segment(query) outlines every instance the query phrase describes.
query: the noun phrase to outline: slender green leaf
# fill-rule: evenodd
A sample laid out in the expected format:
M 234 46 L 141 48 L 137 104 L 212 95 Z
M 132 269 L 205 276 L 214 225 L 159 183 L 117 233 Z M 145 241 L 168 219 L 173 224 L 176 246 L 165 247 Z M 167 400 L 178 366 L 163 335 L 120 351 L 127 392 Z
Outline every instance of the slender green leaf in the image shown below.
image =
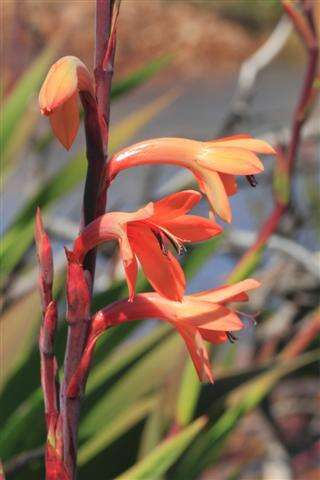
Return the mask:
M 133 72 L 126 77 L 115 82 L 112 88 L 111 95 L 112 100 L 118 99 L 119 97 L 137 87 L 146 81 L 151 78 L 157 73 L 169 65 L 172 55 L 165 55 L 155 59 L 138 69 Z
M 143 395 L 149 392 L 154 388 L 158 387 L 175 366 L 177 359 L 180 355 L 184 346 L 177 334 L 172 332 L 172 334 L 133 366 L 129 371 L 122 375 L 118 382 L 103 395 L 100 396 L 94 407 L 89 409 L 84 415 L 80 431 L 80 438 L 85 438 L 95 432 L 97 424 L 103 419 L 105 425 L 115 416 L 129 408 L 131 404 Z
M 145 458 L 119 477 L 118 480 L 151 480 L 149 479 L 156 480 L 172 466 L 183 452 L 191 443 L 203 428 L 206 423 L 206 419 L 202 416 L 189 426 L 176 435 L 164 441 L 151 453 Z
M 183 427 L 190 423 L 194 415 L 195 406 L 196 406 L 201 388 L 201 383 L 195 371 L 192 361 L 188 357 L 185 367 L 183 371 L 179 393 L 178 398 L 176 413 L 176 420 L 178 425 Z
M 97 431 L 88 441 L 83 444 L 79 450 L 78 460 L 79 466 L 84 465 L 102 451 L 106 449 L 109 445 L 123 434 L 129 430 L 137 423 L 143 419 L 154 406 L 156 401 L 156 397 L 152 396 L 134 403 L 122 414 L 115 417 L 109 422 L 106 428 L 101 429 L 97 429 Z
M 181 480 L 188 478 L 192 479 L 197 477 L 203 469 L 214 463 L 218 456 L 226 440 L 241 419 L 261 402 L 266 395 L 270 392 L 281 378 L 296 370 L 319 360 L 320 352 L 320 348 L 302 355 L 300 357 L 284 362 L 282 358 L 276 365 L 272 367 L 266 372 L 261 374 L 256 378 L 247 382 L 234 390 L 227 397 L 225 403 L 227 408 L 221 416 L 209 426 L 210 427 L 194 445 L 180 463 L 175 474 L 175 480 Z
M 114 375 L 125 368 L 128 368 L 132 363 L 136 361 L 164 339 L 172 332 L 172 328 L 168 325 L 159 325 L 151 332 L 145 335 L 140 339 L 122 348 L 109 357 L 107 362 L 100 362 L 92 371 L 88 380 L 88 384 L 86 390 L 88 395 L 89 394 Z
M 63 35 L 61 34 L 54 39 L 35 60 L 22 76 L 7 99 L 5 101 L 0 113 L 1 124 L 0 133 L 0 138 L 1 152 L 5 152 L 5 149 L 11 137 L 15 135 L 15 128 L 22 117 L 30 101 L 30 99 L 38 90 L 50 65 L 56 54 L 57 50 L 63 39 Z
M 141 438 L 138 457 L 139 460 L 143 458 L 147 455 L 160 443 L 163 431 L 163 406 L 161 402 L 161 395 L 159 396 L 148 416 L 142 433 Z

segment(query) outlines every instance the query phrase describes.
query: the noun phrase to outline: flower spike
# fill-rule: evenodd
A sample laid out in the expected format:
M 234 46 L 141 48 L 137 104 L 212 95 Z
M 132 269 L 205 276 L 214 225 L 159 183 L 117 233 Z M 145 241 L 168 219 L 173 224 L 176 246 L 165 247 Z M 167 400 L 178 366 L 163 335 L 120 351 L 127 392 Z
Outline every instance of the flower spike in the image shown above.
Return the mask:
M 201 193 L 190 190 L 176 193 L 168 196 L 156 202 L 151 202 L 143 208 L 133 213 L 117 212 L 107 213 L 90 223 L 75 240 L 72 253 L 73 259 L 81 264 L 87 252 L 106 241 L 115 239 L 119 242 L 120 250 L 129 289 L 129 298 L 133 299 L 138 266 L 137 259 L 154 289 L 167 298 L 177 301 L 181 301 L 185 288 L 185 277 L 179 263 L 168 249 L 169 245 L 173 245 L 180 254 L 183 250 L 183 243 L 204 241 L 222 232 L 222 229 L 215 221 L 197 216 L 185 214 L 201 200 Z
M 144 141 L 122 150 L 113 156 L 108 165 L 107 182 L 111 182 L 121 170 L 144 164 L 167 164 L 178 165 L 191 170 L 197 180 L 201 190 L 207 197 L 212 209 L 216 213 L 224 220 L 230 223 L 232 218 L 228 197 L 237 192 L 236 175 L 253 175 L 264 171 L 263 165 L 256 154 L 275 154 L 274 149 L 265 141 L 252 138 L 251 136 L 245 134 L 204 142 L 181 138 L 161 138 Z
M 78 92 L 86 92 L 94 98 L 94 94 L 93 81 L 90 73 L 85 65 L 77 57 L 71 56 L 65 56 L 56 62 L 49 71 L 39 93 L 39 104 L 42 115 L 49 116 L 52 129 L 55 135 L 66 149 L 70 149 L 76 136 L 79 126 L 79 117 Z
M 228 285 L 190 295 L 184 296 L 182 302 L 171 301 L 155 293 L 144 293 L 136 295 L 132 302 L 121 300 L 114 302 L 96 313 L 92 319 L 88 343 L 77 372 L 71 381 L 68 390 L 68 395 L 72 397 L 77 394 L 78 390 L 82 385 L 82 380 L 86 375 L 87 368 L 90 364 L 96 342 L 100 335 L 109 328 L 125 322 L 151 318 L 155 318 L 170 323 L 179 333 L 185 342 L 199 377 L 200 381 L 213 383 L 213 377 L 209 358 L 204 341 L 208 341 L 212 344 L 219 344 L 235 338 L 230 332 L 235 331 L 240 331 L 244 326 L 237 311 L 231 308 L 228 303 L 249 300 L 246 291 L 260 287 L 260 283 L 253 279 L 248 279 L 232 285 Z

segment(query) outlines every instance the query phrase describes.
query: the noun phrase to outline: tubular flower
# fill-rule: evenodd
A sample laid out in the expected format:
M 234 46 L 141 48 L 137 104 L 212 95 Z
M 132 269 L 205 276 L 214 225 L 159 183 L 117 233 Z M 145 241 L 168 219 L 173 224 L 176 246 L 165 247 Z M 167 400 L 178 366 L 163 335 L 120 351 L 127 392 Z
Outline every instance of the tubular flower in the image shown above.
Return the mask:
M 200 189 L 207 197 L 213 211 L 217 213 L 224 221 L 231 222 L 232 216 L 228 196 L 235 194 L 237 190 L 235 175 L 252 175 L 262 172 L 264 168 L 256 153 L 267 154 L 275 154 L 274 149 L 265 141 L 253 138 L 249 135 L 243 134 L 205 142 L 181 138 L 163 138 L 153 139 L 141 142 L 124 149 L 114 155 L 108 165 L 107 181 L 111 182 L 121 170 L 132 167 L 145 164 L 172 164 L 181 166 L 191 170 L 198 182 Z
M 71 56 L 65 56 L 58 60 L 50 69 L 39 93 L 39 104 L 42 115 L 49 116 L 52 129 L 55 135 L 66 149 L 70 149 L 75 138 L 79 127 L 79 115 L 78 92 L 85 92 L 94 97 L 93 81 L 90 73 L 87 68 L 77 57 Z
M 140 320 L 146 318 L 156 318 L 170 323 L 179 333 L 185 342 L 200 380 L 204 382 L 208 381 L 213 383 L 213 377 L 209 358 L 204 341 L 208 341 L 212 344 L 218 344 L 235 339 L 229 331 L 240 331 L 244 326 L 238 313 L 228 305 L 232 302 L 248 301 L 247 291 L 259 287 L 260 283 L 253 279 L 248 279 L 232 285 L 227 285 L 214 289 L 200 292 L 196 294 L 184 296 L 182 302 L 171 301 L 162 297 L 155 292 L 136 295 L 132 302 L 121 300 L 114 302 L 96 313 L 92 319 L 88 343 L 77 372 L 70 384 L 68 391 L 70 396 L 74 396 L 81 384 L 91 360 L 96 342 L 100 335 L 110 327 L 129 321 Z
M 118 240 L 122 259 L 128 284 L 130 300 L 133 299 L 138 267 L 136 263 L 138 259 L 146 276 L 155 290 L 160 294 L 172 300 L 181 301 L 185 288 L 185 277 L 179 263 L 168 249 L 168 245 L 172 245 L 179 254 L 183 251 L 183 243 L 203 241 L 221 233 L 222 229 L 213 220 L 191 215 L 186 215 L 201 198 L 200 193 L 191 190 L 176 193 L 168 196 L 156 202 L 151 202 L 143 208 L 135 212 L 130 213 L 120 212 L 113 212 L 105 214 L 93 221 L 86 227 L 75 241 L 73 251 L 68 258 L 81 264 L 87 252 L 103 242 L 113 239 Z

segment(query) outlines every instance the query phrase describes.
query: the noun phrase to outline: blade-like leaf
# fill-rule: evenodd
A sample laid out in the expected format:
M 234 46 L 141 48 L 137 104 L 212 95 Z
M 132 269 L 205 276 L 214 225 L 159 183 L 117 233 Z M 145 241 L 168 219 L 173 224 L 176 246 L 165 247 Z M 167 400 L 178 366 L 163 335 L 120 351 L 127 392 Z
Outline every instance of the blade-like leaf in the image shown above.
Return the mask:
M 107 428 L 99 429 L 97 431 L 89 440 L 82 445 L 79 451 L 78 460 L 79 467 L 80 466 L 84 465 L 102 451 L 106 449 L 109 445 L 124 433 L 134 426 L 138 422 L 142 420 L 154 406 L 156 401 L 156 397 L 149 397 L 132 404 L 129 409 L 122 414 L 116 417 L 108 423 Z
M 184 427 L 190 423 L 194 415 L 195 408 L 198 401 L 199 394 L 201 389 L 201 383 L 195 371 L 192 361 L 188 357 L 185 367 L 183 371 L 181 382 L 176 410 L 176 421 L 178 425 Z
M 106 362 L 102 361 L 94 368 L 89 377 L 87 388 L 86 387 L 87 394 L 89 394 L 113 376 L 125 368 L 127 368 L 150 350 L 162 341 L 172 332 L 172 328 L 168 325 L 159 325 L 151 332 L 145 335 L 140 339 L 128 345 L 124 348 L 117 350 L 114 354 L 110 356 Z
M 151 453 L 145 458 L 119 477 L 117 480 L 151 480 L 149 479 L 156 480 L 169 469 L 204 427 L 206 423 L 206 419 L 202 416 L 189 426 L 176 435 L 164 441 Z
M 1 121 L 0 138 L 1 152 L 4 152 L 11 137 L 15 136 L 15 127 L 22 118 L 31 98 L 38 90 L 50 65 L 54 58 L 59 47 L 63 41 L 65 35 L 61 32 L 54 39 L 35 60 L 32 64 L 22 76 L 13 90 L 5 101 L 1 109 L 0 114 Z
M 87 410 L 84 414 L 82 424 L 80 428 L 80 438 L 85 438 L 95 432 L 98 425 L 102 418 L 106 424 L 115 416 L 124 411 L 137 399 L 162 383 L 165 377 L 169 374 L 176 364 L 184 346 L 181 340 L 176 333 L 172 333 L 169 337 L 163 341 L 155 348 L 134 365 L 129 371 L 122 375 L 118 382 L 103 395 L 98 399 L 94 407 Z
M 153 60 L 130 74 L 126 77 L 117 81 L 113 84 L 111 92 L 111 96 L 112 100 L 118 99 L 120 97 L 124 94 L 130 91 L 143 83 L 152 77 L 164 68 L 168 66 L 173 55 L 165 55 Z
M 191 479 L 196 478 L 201 472 L 215 461 L 228 436 L 234 429 L 240 420 L 244 416 L 259 404 L 263 399 L 274 387 L 281 378 L 296 370 L 319 360 L 320 350 L 318 349 L 304 354 L 297 358 L 285 362 L 281 359 L 276 366 L 271 367 L 268 371 L 249 381 L 237 388 L 228 395 L 225 402 L 226 408 L 225 412 L 215 421 L 201 438 L 192 447 L 188 453 L 180 463 L 175 474 L 175 479 L 180 480 L 187 478 Z
M 113 385 L 112 380 L 117 381 L 119 373 L 126 368 L 130 370 L 131 366 L 140 360 L 154 348 L 154 346 L 165 340 L 172 330 L 168 325 L 159 325 L 152 331 L 128 345 L 127 349 L 124 352 L 123 347 L 115 352 L 115 354 L 110 354 L 110 351 L 118 345 L 119 340 L 126 341 L 132 330 L 128 330 L 126 335 L 122 328 L 112 330 L 119 333 L 119 339 L 105 335 L 105 339 L 100 348 L 104 348 L 104 355 L 100 357 L 100 362 L 92 368 L 92 376 L 89 376 L 89 382 L 87 391 L 88 395 L 93 394 L 100 386 L 108 384 L 109 389 Z M 1 430 L 0 451 L 5 452 L 6 456 L 14 453 L 17 443 L 25 441 L 28 437 L 28 430 L 34 421 L 35 423 L 39 417 L 39 413 L 42 409 L 43 400 L 41 391 L 38 387 L 22 404 L 18 406 L 6 420 L 2 422 Z M 89 411 L 96 403 L 96 397 L 86 400 L 86 404 Z M 29 445 L 31 448 L 42 442 L 41 438 L 35 439 L 34 444 Z M 39 365 L 38 364 L 35 373 L 37 379 L 39 377 Z M 1 398 L 1 404 L 5 405 L 6 398 Z M 104 347 L 106 342 L 108 343 L 108 348 Z

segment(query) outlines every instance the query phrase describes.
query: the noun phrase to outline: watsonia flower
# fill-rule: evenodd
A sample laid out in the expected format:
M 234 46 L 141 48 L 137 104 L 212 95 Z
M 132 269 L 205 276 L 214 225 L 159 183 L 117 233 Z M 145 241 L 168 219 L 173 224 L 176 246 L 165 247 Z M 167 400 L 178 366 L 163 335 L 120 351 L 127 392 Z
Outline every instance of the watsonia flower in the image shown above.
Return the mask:
M 259 287 L 260 283 L 253 279 L 247 279 L 232 285 L 226 285 L 222 287 L 184 296 L 182 302 L 171 301 L 154 292 L 137 294 L 131 303 L 126 300 L 116 301 L 95 314 L 92 319 L 87 345 L 77 372 L 69 385 L 68 394 L 72 396 L 76 395 L 90 364 L 96 342 L 100 335 L 109 328 L 130 321 L 153 318 L 168 322 L 177 330 L 184 340 L 191 357 L 200 380 L 213 383 L 213 377 L 209 358 L 204 341 L 214 344 L 224 343 L 228 340 L 234 341 L 234 337 L 231 332 L 243 329 L 244 325 L 239 317 L 239 313 L 232 308 L 229 304 L 233 302 L 242 302 L 248 300 L 247 291 Z
M 94 92 L 93 81 L 90 72 L 81 60 L 73 56 L 65 56 L 60 59 L 51 67 L 41 88 L 39 95 L 39 105 L 42 114 L 49 117 L 52 129 L 55 135 L 66 149 L 70 149 L 76 136 L 79 126 L 79 105 L 78 92 L 85 92 L 94 98 Z
M 133 213 L 115 212 L 104 214 L 89 224 L 75 240 L 72 253 L 68 255 L 69 261 L 74 261 L 82 263 L 87 252 L 106 241 L 114 239 L 119 242 L 120 252 L 124 267 L 128 285 L 130 299 L 133 299 L 138 267 L 137 260 L 138 259 L 146 276 L 155 290 L 160 294 L 172 300 L 181 301 L 185 288 L 185 279 L 183 271 L 179 263 L 168 249 L 171 244 L 179 254 L 183 251 L 183 243 L 204 241 L 222 232 L 222 228 L 212 220 L 192 215 L 185 215 L 201 200 L 201 193 L 189 190 L 173 194 L 155 202 L 151 202 L 141 209 Z
M 253 138 L 249 135 L 243 134 L 204 142 L 181 138 L 160 138 L 143 141 L 121 150 L 112 157 L 108 165 L 107 182 L 111 182 L 119 172 L 127 168 L 147 164 L 168 164 L 181 166 L 191 170 L 199 184 L 200 189 L 207 197 L 213 211 L 226 221 L 231 222 L 232 216 L 228 196 L 235 194 L 237 190 L 236 175 L 253 175 L 264 171 L 263 165 L 256 154 L 275 154 L 274 149 L 265 141 Z

